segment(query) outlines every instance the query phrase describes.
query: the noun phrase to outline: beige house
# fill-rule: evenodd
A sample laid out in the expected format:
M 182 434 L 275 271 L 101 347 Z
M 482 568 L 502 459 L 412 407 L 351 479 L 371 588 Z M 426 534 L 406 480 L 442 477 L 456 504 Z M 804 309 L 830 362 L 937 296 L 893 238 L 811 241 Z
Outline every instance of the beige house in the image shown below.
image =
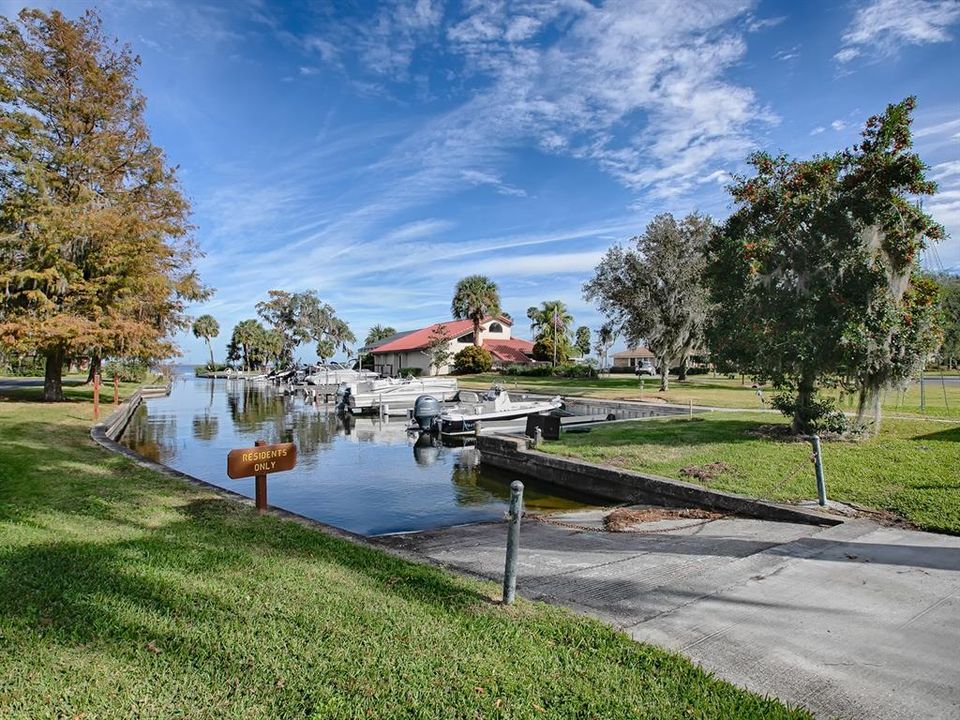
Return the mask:
M 653 353 L 645 346 L 641 346 L 618 352 L 613 354 L 613 367 L 629 367 L 634 368 L 647 362 L 653 363 L 654 359 Z
M 452 371 L 453 357 L 464 348 L 474 344 L 472 320 L 452 320 L 397 334 L 360 349 L 360 353 L 373 355 L 374 361 L 374 370 L 385 376 L 402 376 L 407 369 L 418 369 L 422 375 L 443 375 Z M 530 363 L 534 344 L 527 340 L 512 337 L 512 321 L 503 317 L 485 319 L 480 326 L 481 346 L 491 353 L 495 366 Z M 429 351 L 429 345 L 436 329 L 441 328 L 448 339 L 449 362 L 438 368 L 432 367 Z

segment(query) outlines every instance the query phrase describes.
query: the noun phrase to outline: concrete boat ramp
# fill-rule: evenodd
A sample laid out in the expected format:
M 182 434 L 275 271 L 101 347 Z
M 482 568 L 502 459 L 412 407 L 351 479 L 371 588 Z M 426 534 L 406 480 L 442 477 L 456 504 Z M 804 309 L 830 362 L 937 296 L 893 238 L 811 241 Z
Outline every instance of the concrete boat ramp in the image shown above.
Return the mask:
M 960 538 L 882 526 L 870 520 L 854 519 L 833 527 L 728 517 L 706 521 L 679 519 L 638 524 L 633 532 L 603 532 L 601 511 L 587 510 L 540 519 L 525 517 L 521 529 L 518 592 L 525 597 L 560 604 L 611 623 L 635 639 L 679 651 L 725 680 L 809 709 L 822 718 L 960 718 Z M 506 523 L 490 523 L 379 538 L 377 542 L 419 554 L 452 569 L 500 581 L 503 570 Z

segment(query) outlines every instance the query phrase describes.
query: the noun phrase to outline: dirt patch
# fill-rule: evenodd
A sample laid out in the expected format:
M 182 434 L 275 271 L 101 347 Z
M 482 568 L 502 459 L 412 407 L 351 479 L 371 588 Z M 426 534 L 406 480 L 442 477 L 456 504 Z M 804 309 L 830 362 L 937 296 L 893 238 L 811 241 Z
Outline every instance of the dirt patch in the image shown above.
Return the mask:
M 629 458 L 623 455 L 616 455 L 602 460 L 601 462 L 607 464 L 625 468 L 629 468 L 633 465 L 633 461 Z
M 692 465 L 684 467 L 679 470 L 679 474 L 683 476 L 693 478 L 702 482 L 708 482 L 727 472 L 733 472 L 733 468 L 729 465 L 721 461 L 717 461 L 703 465 Z
M 692 519 L 713 520 L 724 516 L 720 513 L 698 509 L 652 508 L 638 509 L 618 508 L 605 516 L 603 520 L 604 529 L 610 532 L 627 532 L 634 526 L 640 523 L 680 519 Z
M 747 436 L 765 439 L 771 439 L 784 442 L 810 443 L 809 436 L 793 433 L 789 424 L 763 424 L 745 432 Z M 840 434 L 826 431 L 819 433 L 821 442 L 855 442 L 862 439 L 862 434 L 851 431 L 844 434 Z

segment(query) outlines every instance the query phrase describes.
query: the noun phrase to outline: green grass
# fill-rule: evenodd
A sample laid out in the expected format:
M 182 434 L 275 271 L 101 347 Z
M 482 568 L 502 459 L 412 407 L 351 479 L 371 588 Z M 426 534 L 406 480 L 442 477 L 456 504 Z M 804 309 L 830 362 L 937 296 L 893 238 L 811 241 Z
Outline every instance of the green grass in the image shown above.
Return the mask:
M 0 717 L 7 718 L 515 718 L 773 718 L 810 716 L 712 678 L 682 657 L 631 640 L 607 626 L 554 607 L 521 601 L 509 608 L 497 604 L 498 588 L 334 538 L 293 522 L 263 515 L 207 490 L 169 479 L 95 447 L 87 435 L 92 413 L 85 388 L 70 387 L 71 403 L 0 402 Z
M 754 413 L 726 413 L 718 412 L 687 419 L 668 419 L 599 426 L 584 434 L 565 433 L 560 442 L 545 443 L 543 451 L 696 482 L 680 473 L 681 468 L 724 462 L 731 468 L 706 484 L 711 488 L 781 501 L 795 501 L 817 497 L 809 443 L 793 441 L 780 441 L 752 435 L 759 425 L 784 422 L 777 415 Z M 897 513 L 922 528 L 960 534 L 960 424 L 922 420 L 885 420 L 879 436 L 858 442 L 837 441 L 822 445 L 828 498 Z
M 688 381 L 680 384 L 672 377 L 669 390 L 665 393 L 658 392 L 659 382 L 657 378 L 643 377 L 643 387 L 634 375 L 614 374 L 595 379 L 571 379 L 506 376 L 492 373 L 459 377 L 460 384 L 465 387 L 485 388 L 494 383 L 502 384 L 509 390 L 611 399 L 650 400 L 687 405 L 691 400 L 695 405 L 736 409 L 758 409 L 762 407 L 750 381 L 709 375 L 690 375 Z M 919 383 L 911 384 L 905 392 L 889 391 L 883 397 L 883 413 L 894 415 L 960 418 L 960 384 L 941 384 L 939 372 L 928 376 L 925 391 L 925 409 L 921 414 Z M 841 399 L 841 409 L 850 412 L 856 411 L 855 398 L 848 396 Z M 775 393 L 769 387 L 765 392 L 768 403 Z

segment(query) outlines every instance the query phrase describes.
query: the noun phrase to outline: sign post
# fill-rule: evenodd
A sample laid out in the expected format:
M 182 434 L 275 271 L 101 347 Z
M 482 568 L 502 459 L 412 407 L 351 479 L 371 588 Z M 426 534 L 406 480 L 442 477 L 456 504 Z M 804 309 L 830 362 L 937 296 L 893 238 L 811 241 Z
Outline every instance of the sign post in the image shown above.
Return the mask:
M 100 383 L 101 381 L 100 373 L 95 373 L 93 381 L 93 393 L 94 409 L 93 411 L 95 420 L 99 418 Z
M 296 447 L 294 443 L 284 443 L 269 445 L 264 440 L 257 440 L 254 448 L 237 449 L 230 451 L 227 457 L 227 475 L 232 479 L 255 477 L 255 505 L 258 510 L 263 511 L 267 509 L 267 474 L 294 469 L 296 462 Z

